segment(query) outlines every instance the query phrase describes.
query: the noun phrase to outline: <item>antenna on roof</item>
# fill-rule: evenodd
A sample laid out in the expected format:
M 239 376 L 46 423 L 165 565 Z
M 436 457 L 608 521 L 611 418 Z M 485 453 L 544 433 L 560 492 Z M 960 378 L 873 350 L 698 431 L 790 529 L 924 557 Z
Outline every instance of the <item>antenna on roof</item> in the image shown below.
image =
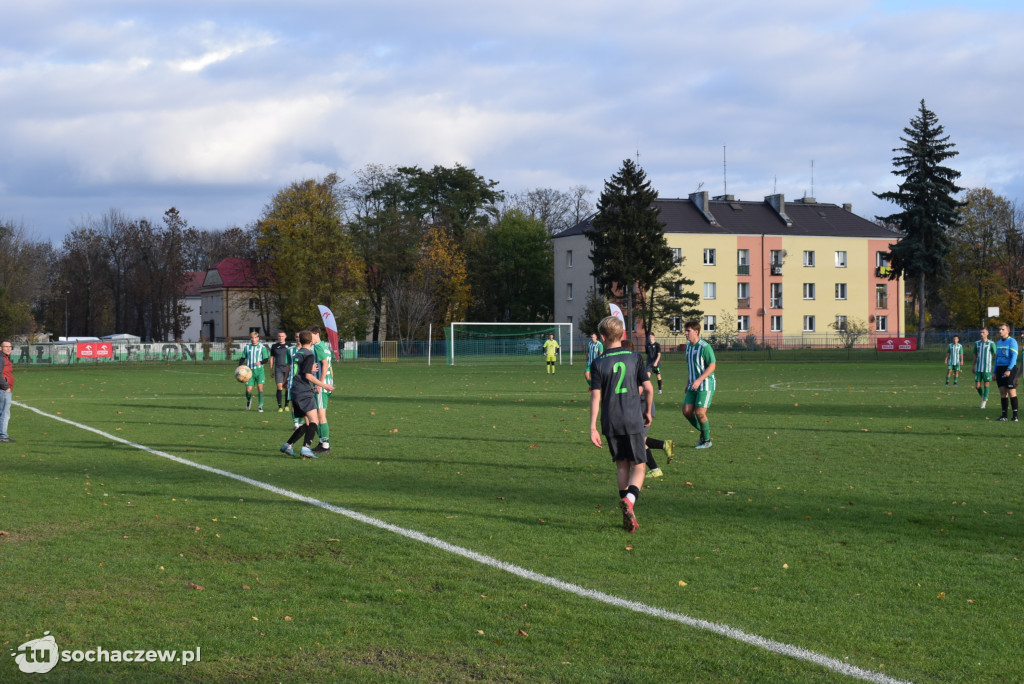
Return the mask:
M 777 192 L 777 173 L 773 178 L 773 195 L 778 193 Z
M 727 146 L 723 145 L 723 196 L 728 195 L 727 184 L 727 168 L 726 147 Z
M 812 158 L 811 163 L 811 196 L 815 198 L 814 189 L 814 161 Z
M 640 157 L 639 146 L 637 143 L 636 158 L 637 162 L 637 166 L 639 166 L 640 162 Z

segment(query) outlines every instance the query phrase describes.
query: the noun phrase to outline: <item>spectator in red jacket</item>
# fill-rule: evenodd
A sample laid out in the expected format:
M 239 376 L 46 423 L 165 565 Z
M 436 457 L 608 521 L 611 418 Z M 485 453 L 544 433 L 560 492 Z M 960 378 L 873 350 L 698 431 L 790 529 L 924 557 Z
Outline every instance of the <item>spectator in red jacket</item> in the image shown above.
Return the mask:
M 12 343 L 8 340 L 3 340 L 0 344 L 0 442 L 16 442 L 8 436 L 7 431 L 10 415 L 10 411 L 12 400 L 12 391 L 14 382 L 13 375 L 13 365 L 10 358 L 12 350 Z

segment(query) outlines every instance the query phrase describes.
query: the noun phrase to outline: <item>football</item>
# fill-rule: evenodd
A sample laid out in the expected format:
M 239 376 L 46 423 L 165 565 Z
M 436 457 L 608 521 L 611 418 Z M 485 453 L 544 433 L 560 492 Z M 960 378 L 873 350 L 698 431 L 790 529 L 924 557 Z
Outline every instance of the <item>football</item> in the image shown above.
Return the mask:
M 252 370 L 248 366 L 242 365 L 237 367 L 234 373 L 236 380 L 241 383 L 245 383 L 249 381 L 252 376 Z

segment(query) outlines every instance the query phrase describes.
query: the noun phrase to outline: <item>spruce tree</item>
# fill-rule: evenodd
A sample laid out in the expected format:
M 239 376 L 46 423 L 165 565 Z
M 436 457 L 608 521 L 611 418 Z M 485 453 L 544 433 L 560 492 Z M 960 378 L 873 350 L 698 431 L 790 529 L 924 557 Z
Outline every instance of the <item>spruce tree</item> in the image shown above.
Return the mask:
M 603 294 L 608 297 L 622 296 L 625 302 L 627 331 L 633 332 L 637 303 L 637 292 L 650 292 L 660 280 L 674 268 L 673 256 L 664 235 L 664 224 L 659 218 L 660 210 L 653 205 L 658 196 L 646 178 L 646 174 L 633 161 L 626 159 L 618 172 L 607 181 L 597 204 L 598 213 L 592 221 L 587 236 L 592 245 L 591 260 L 594 266 L 593 274 Z
M 923 348 L 926 317 L 926 286 L 941 284 L 948 276 L 947 257 L 951 248 L 949 232 L 957 220 L 959 203 L 953 196 L 964 190 L 953 182 L 962 174 L 941 164 L 958 154 L 935 115 L 921 100 L 919 113 L 904 130 L 905 137 L 899 138 L 905 145 L 892 151 L 900 153 L 893 158 L 893 174 L 903 178 L 896 191 L 875 193 L 876 197 L 897 204 L 903 211 L 876 219 L 896 226 L 905 234 L 898 242 L 890 246 L 892 272 L 890 280 L 902 276 L 916 280 L 918 288 L 919 322 L 918 331 L 918 347 Z M 926 283 L 928 278 L 934 279 L 935 283 Z

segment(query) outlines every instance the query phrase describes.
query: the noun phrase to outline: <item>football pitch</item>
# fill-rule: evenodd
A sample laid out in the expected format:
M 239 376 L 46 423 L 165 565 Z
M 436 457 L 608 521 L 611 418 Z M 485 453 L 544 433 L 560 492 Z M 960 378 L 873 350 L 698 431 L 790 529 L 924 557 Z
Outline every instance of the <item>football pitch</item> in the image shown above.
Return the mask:
M 547 376 L 540 358 L 516 363 L 445 366 L 342 363 L 329 409 L 332 453 L 317 460 L 290 459 L 277 450 L 291 432 L 290 414 L 278 412 L 272 387 L 265 394 L 266 412 L 247 411 L 231 365 L 217 363 L 54 368 L 18 367 L 10 433 L 18 443 L 0 445 L 0 639 L 9 657 L 47 632 L 64 658 L 45 675 L 52 681 L 466 681 L 669 682 L 1020 681 L 1024 675 L 1023 425 L 999 422 L 998 390 L 982 411 L 970 377 L 946 387 L 941 363 L 786 363 L 721 361 L 711 419 L 714 448 L 694 451 L 697 436 L 680 413 L 686 365 L 670 357 L 650 436 L 677 441 L 674 462 L 654 452 L 666 476 L 648 480 L 636 508 L 640 530 L 623 532 L 611 456 L 589 443 L 588 398 L 580 364 Z M 178 662 L 127 662 L 126 652 L 176 651 Z M 24 679 L 14 656 L 0 661 L 0 681 Z

